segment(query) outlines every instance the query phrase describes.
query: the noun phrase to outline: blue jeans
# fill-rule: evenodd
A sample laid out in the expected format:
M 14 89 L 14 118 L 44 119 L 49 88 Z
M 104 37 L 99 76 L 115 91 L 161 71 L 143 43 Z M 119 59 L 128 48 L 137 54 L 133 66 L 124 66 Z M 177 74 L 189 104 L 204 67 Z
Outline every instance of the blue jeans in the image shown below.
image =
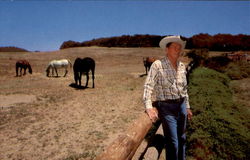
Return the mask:
M 165 138 L 166 152 L 166 159 L 169 160 L 185 160 L 185 148 L 186 136 L 185 132 L 186 128 L 187 116 L 186 106 L 185 103 L 175 104 L 171 104 L 164 102 L 158 102 L 158 108 L 159 116 L 162 122 L 163 129 Z

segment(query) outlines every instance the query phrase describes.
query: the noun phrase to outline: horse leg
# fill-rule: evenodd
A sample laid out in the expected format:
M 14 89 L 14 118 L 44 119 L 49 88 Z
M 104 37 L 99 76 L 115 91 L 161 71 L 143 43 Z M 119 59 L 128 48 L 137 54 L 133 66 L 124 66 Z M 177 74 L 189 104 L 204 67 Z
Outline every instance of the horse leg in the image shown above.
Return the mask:
M 22 68 L 20 68 L 20 76 L 22 76 Z
M 95 79 L 94 72 L 94 68 L 92 71 L 92 81 L 93 85 L 92 83 L 92 88 L 95 88 L 94 79 Z
M 47 76 L 49 77 L 50 71 L 50 67 L 47 72 Z
M 47 71 L 47 77 L 51 77 L 49 76 L 50 72 L 50 67 Z
M 82 72 L 80 72 L 79 79 L 79 86 L 81 86 L 81 84 Z
M 89 76 L 89 72 L 86 73 L 86 79 L 87 77 L 86 82 L 85 88 L 86 87 L 88 86 Z
M 18 75 L 18 67 L 16 65 L 16 78 Z
M 26 75 L 26 68 L 24 68 L 24 74 L 22 75 Z
M 18 68 L 19 76 L 22 76 L 22 69 L 20 68 L 19 70 Z
M 75 83 L 77 86 L 77 82 L 79 79 L 79 73 L 75 71 L 74 74 Z
M 58 73 L 56 67 L 55 69 L 56 73 L 56 74 L 58 78 Z
M 52 78 L 54 75 L 54 68 L 52 66 Z
M 65 74 L 64 76 L 65 78 L 68 72 L 67 68 L 65 71 Z

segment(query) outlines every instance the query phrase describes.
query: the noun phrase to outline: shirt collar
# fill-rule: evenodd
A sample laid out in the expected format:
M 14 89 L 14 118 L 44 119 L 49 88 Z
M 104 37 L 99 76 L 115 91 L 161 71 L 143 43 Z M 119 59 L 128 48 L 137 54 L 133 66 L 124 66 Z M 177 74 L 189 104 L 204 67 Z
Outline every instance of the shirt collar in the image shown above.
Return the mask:
M 170 61 L 166 55 L 164 58 L 164 63 L 165 61 L 166 65 L 172 66 L 171 67 L 174 71 L 175 69 L 174 70 Z M 177 61 L 177 69 L 180 67 L 181 63 L 179 59 Z

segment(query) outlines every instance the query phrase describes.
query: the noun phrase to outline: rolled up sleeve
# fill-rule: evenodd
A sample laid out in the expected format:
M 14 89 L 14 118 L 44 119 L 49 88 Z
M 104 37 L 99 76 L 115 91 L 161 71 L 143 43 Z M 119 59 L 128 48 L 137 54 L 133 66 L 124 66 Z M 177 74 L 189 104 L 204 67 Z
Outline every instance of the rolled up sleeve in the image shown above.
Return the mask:
M 148 75 L 145 81 L 144 88 L 143 101 L 146 109 L 153 108 L 152 103 L 152 102 L 151 98 L 154 87 L 156 82 L 155 82 L 157 74 L 157 69 L 155 61 L 151 66 L 150 71 L 149 69 Z

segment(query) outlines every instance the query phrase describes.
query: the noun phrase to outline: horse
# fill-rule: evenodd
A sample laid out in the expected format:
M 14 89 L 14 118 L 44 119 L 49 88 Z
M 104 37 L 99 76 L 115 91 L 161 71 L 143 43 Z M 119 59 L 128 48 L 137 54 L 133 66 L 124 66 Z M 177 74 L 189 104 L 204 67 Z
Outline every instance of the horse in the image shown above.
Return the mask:
M 88 57 L 82 59 L 80 58 L 76 58 L 73 66 L 74 73 L 74 77 L 75 83 L 77 86 L 79 81 L 79 86 L 81 86 L 81 78 L 82 74 L 85 74 L 87 78 L 85 86 L 85 88 L 87 88 L 89 79 L 89 72 L 91 69 L 92 75 L 92 88 L 96 87 L 95 86 L 94 83 L 95 75 L 94 77 L 95 69 L 95 62 L 92 58 Z
M 49 77 L 50 71 L 51 68 L 52 70 L 52 76 L 54 76 L 54 69 L 56 72 L 57 78 L 58 76 L 58 74 L 57 69 L 62 68 L 66 69 L 65 70 L 64 78 L 67 74 L 68 72 L 67 68 L 68 70 L 68 66 L 72 67 L 72 62 L 71 64 L 70 60 L 66 59 L 63 59 L 59 60 L 52 60 L 48 65 L 46 70 L 47 74 L 47 77 Z
M 24 69 L 24 71 L 23 75 L 27 74 L 26 73 L 26 69 L 28 68 L 28 72 L 31 74 L 32 74 L 32 70 L 31 66 L 27 60 L 18 60 L 16 63 L 16 78 L 18 75 L 19 67 L 20 69 L 20 76 L 22 76 L 22 69 Z
M 156 59 L 152 57 L 143 57 L 143 63 L 146 71 L 146 75 L 147 75 L 150 68 L 152 64 Z

